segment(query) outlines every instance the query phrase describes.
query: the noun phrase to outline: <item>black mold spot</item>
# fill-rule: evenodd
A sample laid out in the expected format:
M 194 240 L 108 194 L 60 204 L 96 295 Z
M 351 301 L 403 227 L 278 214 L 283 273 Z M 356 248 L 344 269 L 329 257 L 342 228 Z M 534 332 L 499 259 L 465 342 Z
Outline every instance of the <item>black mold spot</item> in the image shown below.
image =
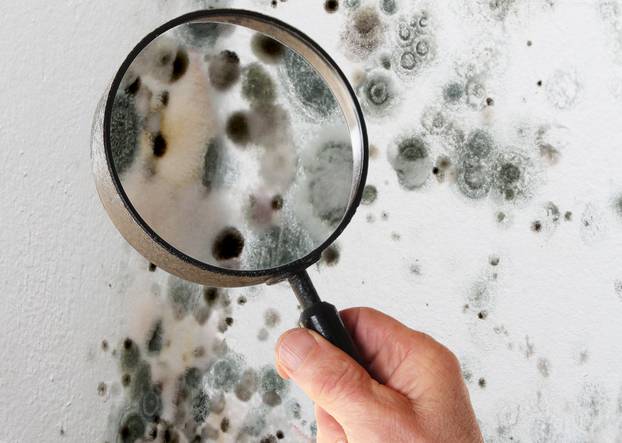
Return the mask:
M 228 432 L 230 426 L 230 422 L 228 418 L 226 417 L 224 417 L 221 422 L 220 427 L 221 431 L 225 433 Z
M 486 380 L 485 378 L 481 378 L 478 380 L 478 384 L 481 388 L 485 388 L 487 383 L 486 384 Z
M 464 95 L 464 88 L 462 84 L 456 82 L 452 82 L 445 87 L 443 91 L 443 97 L 446 102 L 451 103 L 456 103 L 460 101 Z
M 234 51 L 224 50 L 209 61 L 208 74 L 210 82 L 215 89 L 222 91 L 229 89 L 234 84 L 237 82 L 240 76 L 240 61 L 238 56 Z
M 163 156 L 166 152 L 167 147 L 167 143 L 165 139 L 161 133 L 159 133 L 153 138 L 152 147 L 154 156 L 159 158 Z
M 124 387 L 128 387 L 130 385 L 131 381 L 131 375 L 127 373 L 126 373 L 122 375 L 121 382 Z
M 542 225 L 540 221 L 534 221 L 531 226 L 532 231 L 536 232 L 540 232 L 542 228 Z
M 163 336 L 162 338 L 163 333 L 162 328 L 162 320 L 157 320 L 154 325 L 147 341 L 147 349 L 149 353 L 159 353 L 162 348 Z
M 149 272 L 155 272 L 157 268 L 158 267 L 154 264 L 153 263 L 149 263 L 149 267 L 148 268 Z
M 234 321 L 235 320 L 231 317 L 226 317 L 225 320 L 225 322 L 229 327 L 233 325 Z
M 366 185 L 363 191 L 361 203 L 364 205 L 370 205 L 376 201 L 378 194 L 377 188 L 373 185 Z
M 257 390 L 258 386 L 258 377 L 255 371 L 251 368 L 244 371 L 237 385 L 235 386 L 234 391 L 235 394 L 238 399 L 245 402 L 249 401 Z
M 566 211 L 564 215 L 564 219 L 567 221 L 572 221 L 573 213 L 570 211 Z
M 280 322 L 280 316 L 278 312 L 274 309 L 267 309 L 264 314 L 264 322 L 265 326 L 269 328 L 273 328 L 279 324 Z
M 142 418 L 136 413 L 131 413 L 124 419 L 122 424 L 119 430 L 119 437 L 123 443 L 133 443 L 143 437 L 146 429 L 146 425 Z
M 276 211 L 281 210 L 283 207 L 284 201 L 282 196 L 280 195 L 276 195 L 272 198 L 271 203 L 271 208 Z
M 271 103 L 275 100 L 276 94 L 276 90 L 275 85 L 269 73 L 258 63 L 253 63 L 245 69 L 243 74 L 242 87 L 242 95 L 250 102 L 254 104 L 262 104 Z
M 339 2 L 336 0 L 326 0 L 324 4 L 324 7 L 327 13 L 333 13 L 337 11 L 339 6 Z
M 279 430 L 277 430 L 276 435 L 277 438 L 280 439 L 284 439 L 284 435 L 283 431 Z
M 131 338 L 126 338 L 123 343 L 121 353 L 120 359 L 121 365 L 124 370 L 131 370 L 137 367 L 140 359 L 140 352 L 138 347 Z
M 322 252 L 321 257 L 322 262 L 329 266 L 333 266 L 337 264 L 339 260 L 340 256 L 340 252 L 338 247 L 334 245 L 331 245 Z
M 494 255 L 490 257 L 489 260 L 490 265 L 495 266 L 496 266 L 499 264 L 500 260 L 499 256 Z
M 490 97 L 489 96 L 486 100 L 487 107 L 488 106 L 493 106 L 494 104 L 494 99 Z
M 500 211 L 501 212 L 497 212 L 496 217 L 497 222 L 499 223 L 503 223 L 506 219 L 506 215 L 505 213 Z
M 105 395 L 107 391 L 107 387 L 106 383 L 102 382 L 100 382 L 97 387 L 97 392 L 99 396 L 103 396 Z
M 244 249 L 245 240 L 241 233 L 236 228 L 230 227 L 224 229 L 216 238 L 213 245 L 212 252 L 213 256 L 218 260 L 227 260 L 239 257 Z
M 485 311 L 480 311 L 478 314 L 478 318 L 482 320 L 486 319 L 488 315 L 488 312 L 484 310 Z
M 209 370 L 207 379 L 209 384 L 212 388 L 221 390 L 225 392 L 230 392 L 238 382 L 240 378 L 240 368 L 238 362 L 230 359 L 220 359 L 211 366 Z
M 266 328 L 262 328 L 258 331 L 257 338 L 260 341 L 265 341 L 268 339 L 269 335 L 269 333 L 267 329 Z
M 183 49 L 179 49 L 173 62 L 172 72 L 171 77 L 171 81 L 174 82 L 180 79 L 187 71 L 189 64 L 189 60 L 187 52 Z
M 104 352 L 108 351 L 109 347 L 108 341 L 104 339 L 101 343 L 101 348 Z
M 247 302 L 248 301 L 246 297 L 244 296 L 240 296 L 239 298 L 238 296 L 237 303 L 240 305 L 245 305 Z
M 232 114 L 229 118 L 226 125 L 226 132 L 229 138 L 234 142 L 240 145 L 246 145 L 251 139 L 249 119 L 247 113 L 243 111 L 239 111 Z
M 389 15 L 390 15 L 394 14 L 397 10 L 397 5 L 396 0 L 380 0 L 380 9 L 385 13 Z
M 527 46 L 530 46 L 528 47 L 532 46 L 532 41 L 530 40 L 527 41 Z
M 167 91 L 163 91 L 160 96 L 160 99 L 162 106 L 167 107 L 170 100 L 170 93 Z
M 276 443 L 277 440 L 275 436 L 273 435 L 268 435 L 260 440 L 260 443 Z
M 129 84 L 125 90 L 126 93 L 130 95 L 135 95 L 139 90 L 141 86 L 141 81 L 140 77 L 136 77 L 136 79 L 130 84 Z
M 280 61 L 285 53 L 285 48 L 279 41 L 260 33 L 256 33 L 251 40 L 251 46 L 254 54 L 261 60 L 267 63 L 276 63 Z
M 203 291 L 204 299 L 208 306 L 214 306 L 216 303 L 220 298 L 220 291 L 218 288 L 210 287 L 205 287 Z
M 541 87 L 543 83 L 542 80 L 540 80 L 537 82 L 537 86 L 540 87 Z

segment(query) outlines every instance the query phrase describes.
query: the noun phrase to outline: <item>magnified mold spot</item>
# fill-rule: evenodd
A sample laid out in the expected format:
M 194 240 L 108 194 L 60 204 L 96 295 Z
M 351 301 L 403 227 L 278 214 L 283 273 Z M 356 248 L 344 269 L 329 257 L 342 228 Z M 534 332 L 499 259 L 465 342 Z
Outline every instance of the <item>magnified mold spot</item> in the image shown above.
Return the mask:
M 213 245 L 212 252 L 213 256 L 218 260 L 227 260 L 236 258 L 240 256 L 244 248 L 245 241 L 240 231 L 232 227 L 230 227 L 223 230 L 216 238 Z
M 131 95 L 136 95 L 140 89 L 141 85 L 141 80 L 139 76 L 137 76 L 125 89 L 126 94 Z
M 479 199 L 484 197 L 490 192 L 491 182 L 492 155 L 494 147 L 492 139 L 488 133 L 482 130 L 476 130 L 470 133 L 464 146 L 459 153 L 460 156 L 458 165 L 457 176 L 458 186 L 461 192 L 467 197 L 473 199 Z
M 209 407 L 211 413 L 217 414 L 221 414 L 225 410 L 226 406 L 226 400 L 223 392 L 217 392 L 210 397 Z
M 205 153 L 203 168 L 203 173 L 201 179 L 203 184 L 207 190 L 211 190 L 220 186 L 223 181 L 223 169 L 225 166 L 225 156 L 223 144 L 219 139 L 213 138 L 208 142 Z
M 324 7 L 325 11 L 329 13 L 333 13 L 337 11 L 339 7 L 339 1 L 337 0 L 326 0 L 324 3 Z
M 121 366 L 125 371 L 134 369 L 138 366 L 140 359 L 140 352 L 138 347 L 134 341 L 130 338 L 126 338 L 123 342 L 121 347 L 120 360 Z
M 172 67 L 171 78 L 171 82 L 175 82 L 184 76 L 188 69 L 189 63 L 189 59 L 188 54 L 186 50 L 180 47 L 173 61 Z
M 413 190 L 424 185 L 431 173 L 432 165 L 428 144 L 422 137 L 414 136 L 403 139 L 389 148 L 389 160 L 391 164 L 396 172 L 400 185 L 407 190 Z
M 396 35 L 398 44 L 406 47 L 411 46 L 417 34 L 415 29 L 406 21 L 400 21 L 396 28 Z
M 307 183 L 310 201 L 312 205 L 314 214 L 331 226 L 337 225 L 345 214 L 349 199 L 350 186 L 352 178 L 351 174 L 353 162 L 352 150 L 349 142 L 333 141 L 320 143 L 309 152 L 308 159 L 303 166 L 308 176 Z
M 120 175 L 127 171 L 133 162 L 136 154 L 139 134 L 141 130 L 141 120 L 138 114 L 135 98 L 128 94 L 122 93 L 118 93 L 115 98 L 114 105 L 111 112 L 110 129 L 110 145 L 115 168 L 118 174 Z
M 275 309 L 269 308 L 271 309 L 267 309 L 264 313 L 264 322 L 265 326 L 269 328 L 273 328 L 277 326 L 280 322 L 280 314 Z
M 177 28 L 178 32 L 185 43 L 198 49 L 203 49 L 207 47 L 211 47 L 218 39 L 222 35 L 230 28 L 225 25 L 212 22 L 195 22 L 193 23 L 187 23 Z
M 165 139 L 161 133 L 158 133 L 153 137 L 152 146 L 153 155 L 158 158 L 162 157 L 165 155 L 167 148 L 167 143 Z
M 162 320 L 157 320 L 151 329 L 148 337 L 146 346 L 149 353 L 155 354 L 159 353 L 162 349 L 163 339 L 163 329 Z
M 378 194 L 377 188 L 373 185 L 366 185 L 364 188 L 362 196 L 361 203 L 364 205 L 370 205 L 372 204 L 376 201 Z
M 392 78 L 381 70 L 380 72 L 373 72 L 366 76 L 365 80 L 358 89 L 358 94 L 360 98 L 364 109 L 369 116 L 384 116 L 390 111 L 397 100 L 398 95 L 395 84 Z
M 146 427 L 145 421 L 141 418 L 139 414 L 135 413 L 131 413 L 126 417 L 123 420 L 119 430 L 119 437 L 121 442 L 126 443 L 133 443 L 143 438 L 145 433 Z
M 230 426 L 230 422 L 228 417 L 224 417 L 221 421 L 220 426 L 221 431 L 225 433 L 227 433 L 229 430 Z
M 339 262 L 340 254 L 339 248 L 335 245 L 331 245 L 322 251 L 321 258 L 321 262 L 329 266 L 334 266 Z
M 248 114 L 243 111 L 236 111 L 228 119 L 226 125 L 226 132 L 229 138 L 235 143 L 239 145 L 245 145 L 249 143 L 251 139 L 251 135 Z
M 261 33 L 257 33 L 252 37 L 251 46 L 253 52 L 257 57 L 259 59 L 265 63 L 277 63 L 281 61 L 285 53 L 285 48 L 279 41 Z
M 283 70 L 288 80 L 291 91 L 290 97 L 298 104 L 302 112 L 314 119 L 318 117 L 326 117 L 334 113 L 339 108 L 334 96 L 322 78 L 313 67 L 293 50 L 287 50 L 284 59 Z
M 382 21 L 375 7 L 367 6 L 358 9 L 351 15 L 342 34 L 342 38 L 351 58 L 356 59 L 362 59 L 369 56 L 380 46 L 384 39 L 385 26 Z
M 208 70 L 208 77 L 212 86 L 219 91 L 225 91 L 232 87 L 239 79 L 241 74 L 239 57 L 236 52 L 229 50 L 224 50 L 215 56 L 209 59 Z
M 242 76 L 242 94 L 251 104 L 273 103 L 276 97 L 276 87 L 270 74 L 258 63 L 252 63 L 244 69 Z

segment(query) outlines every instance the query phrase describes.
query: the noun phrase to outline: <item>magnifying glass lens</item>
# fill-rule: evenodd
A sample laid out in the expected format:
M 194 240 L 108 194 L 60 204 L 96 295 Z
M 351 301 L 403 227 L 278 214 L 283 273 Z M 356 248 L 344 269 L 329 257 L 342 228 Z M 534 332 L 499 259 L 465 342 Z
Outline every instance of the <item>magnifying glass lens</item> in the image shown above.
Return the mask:
M 356 190 L 351 132 L 337 99 L 318 71 L 298 52 L 270 36 L 239 25 L 219 23 L 197 22 L 174 27 L 150 42 L 134 57 L 115 92 L 110 119 L 109 142 L 113 171 L 134 213 L 157 236 L 173 248 L 198 261 L 222 268 L 253 271 L 275 268 L 305 257 L 329 239 L 344 217 Z

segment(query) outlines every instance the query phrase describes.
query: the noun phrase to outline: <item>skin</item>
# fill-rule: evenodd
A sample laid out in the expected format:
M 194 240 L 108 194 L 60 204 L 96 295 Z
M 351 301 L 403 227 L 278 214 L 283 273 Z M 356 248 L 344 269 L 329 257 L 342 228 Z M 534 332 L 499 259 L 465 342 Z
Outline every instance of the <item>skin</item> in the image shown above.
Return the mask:
M 313 331 L 299 328 L 287 331 L 280 338 L 276 347 L 277 370 L 282 377 L 294 381 L 315 403 L 318 443 L 430 442 L 484 443 L 482 438 L 457 359 L 452 352 L 429 336 L 411 329 L 381 312 L 368 308 L 354 308 L 340 312 L 344 323 L 351 334 L 365 363 L 366 370 L 344 353 Z

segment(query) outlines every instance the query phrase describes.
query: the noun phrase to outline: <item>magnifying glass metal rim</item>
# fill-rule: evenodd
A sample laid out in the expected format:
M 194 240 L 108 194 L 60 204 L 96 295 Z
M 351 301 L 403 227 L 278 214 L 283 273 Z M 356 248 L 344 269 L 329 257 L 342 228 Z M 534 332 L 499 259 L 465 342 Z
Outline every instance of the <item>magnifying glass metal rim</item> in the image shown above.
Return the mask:
M 277 19 L 252 11 L 237 9 L 212 9 L 192 12 L 173 19 L 147 35 L 128 55 L 116 74 L 108 92 L 100 104 L 94 121 L 92 142 L 93 169 L 100 198 L 113 222 L 126 240 L 143 255 L 159 267 L 184 279 L 203 284 L 226 287 L 236 287 L 280 281 L 299 271 L 304 270 L 319 260 L 323 250 L 335 241 L 351 220 L 359 205 L 365 184 L 368 167 L 368 138 L 363 114 L 355 94 L 346 77 L 331 57 L 309 37 L 295 28 Z M 339 84 L 328 82 L 331 91 L 339 102 L 346 100 L 352 105 L 353 118 L 356 122 L 355 128 L 349 127 L 350 132 L 356 129 L 359 134 L 351 134 L 360 141 L 359 169 L 355 164 L 351 194 L 347 209 L 338 226 L 324 242 L 306 255 L 286 264 L 271 268 L 256 270 L 243 270 L 223 268 L 200 261 L 182 252 L 161 238 L 143 219 L 127 197 L 113 163 L 110 136 L 111 116 L 116 94 L 123 78 L 134 60 L 147 45 L 166 32 L 178 26 L 191 22 L 199 23 L 205 19 L 218 23 L 244 26 L 262 33 L 262 26 L 271 30 L 277 30 L 281 36 L 290 37 L 301 44 L 293 50 L 311 50 L 309 54 L 320 58 Z M 268 32 L 263 32 L 267 35 L 280 40 L 277 36 Z M 357 153 L 352 152 L 356 162 Z M 324 81 L 330 80 L 321 75 Z M 310 65 L 317 70 L 317 65 Z

